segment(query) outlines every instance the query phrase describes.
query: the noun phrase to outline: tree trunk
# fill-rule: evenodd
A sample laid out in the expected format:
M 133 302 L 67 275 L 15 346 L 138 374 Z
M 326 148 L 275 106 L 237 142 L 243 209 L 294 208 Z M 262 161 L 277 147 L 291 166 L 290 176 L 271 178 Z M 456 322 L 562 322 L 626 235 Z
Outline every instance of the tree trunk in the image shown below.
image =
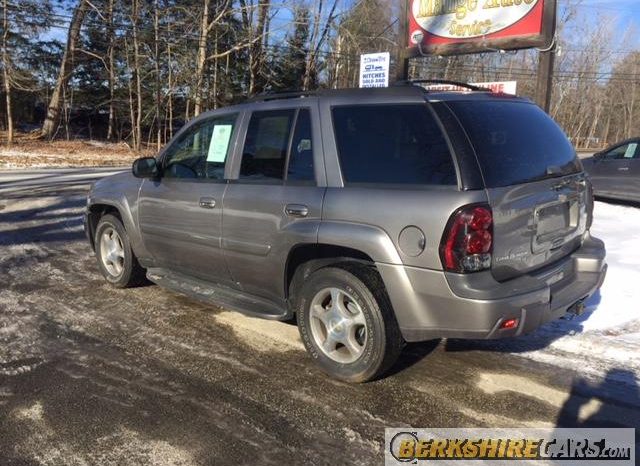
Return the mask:
M 85 0 L 79 0 L 79 5 L 75 8 L 68 31 L 67 42 L 60 66 L 57 81 L 49 104 L 46 118 L 41 131 L 41 136 L 46 138 L 51 139 L 55 133 L 59 122 L 61 107 L 63 103 L 62 96 L 73 68 L 72 64 L 79 39 L 81 27 L 87 10 L 87 4 Z
M 142 132 L 141 128 L 142 116 L 142 80 L 140 66 L 140 58 L 138 34 L 138 26 L 139 0 L 133 0 L 132 5 L 132 14 L 131 18 L 132 24 L 132 35 L 134 50 L 134 72 L 135 76 L 137 100 L 136 105 L 136 116 L 134 130 L 135 136 L 134 151 L 139 152 L 141 148 Z
M 155 0 L 154 5 L 154 29 L 155 63 L 155 80 L 156 92 L 155 113 L 157 129 L 156 136 L 157 150 L 160 151 L 162 143 L 161 142 L 162 126 L 160 117 L 161 113 L 160 109 L 161 107 L 160 73 L 160 67 L 159 62 L 160 58 L 159 47 L 159 11 L 158 0 Z
M 263 78 L 263 69 L 264 61 L 262 52 L 265 39 L 265 35 L 268 24 L 268 14 L 270 7 L 270 0 L 258 0 L 258 18 L 255 30 L 250 25 L 250 34 L 249 61 L 249 67 L 250 77 L 248 93 L 252 95 L 262 92 L 264 87 Z
M 329 11 L 327 18 L 320 31 L 324 1 L 317 2 L 317 9 L 314 17 L 313 30 L 310 42 L 310 51 L 308 55 L 303 81 L 303 90 L 309 90 L 312 86 L 318 70 L 318 63 L 317 61 L 318 55 L 328 35 L 334 20 L 334 15 L 338 4 L 338 0 L 334 0 L 332 6 Z
M 114 0 L 109 0 L 107 15 L 107 38 L 108 45 L 109 87 L 109 111 L 107 135 L 107 140 L 112 140 L 114 137 L 115 111 L 115 39 L 113 19 Z
M 173 139 L 173 91 L 174 93 L 173 84 L 173 66 L 172 59 L 171 44 L 167 43 L 168 74 L 168 120 L 169 132 L 168 139 Z M 171 31 L 169 28 L 169 35 L 171 35 Z
M 219 65 L 218 50 L 218 41 L 219 39 L 218 32 L 216 29 L 214 44 L 214 56 L 215 56 L 213 65 L 214 69 L 213 76 L 213 108 L 216 109 L 218 108 L 218 69 Z
M 303 90 L 309 90 L 311 83 L 312 75 L 314 74 L 315 66 L 315 54 L 316 44 L 318 40 L 321 18 L 324 2 L 321 0 L 317 2 L 317 7 L 314 13 L 312 34 L 310 40 L 310 50 L 307 56 L 307 60 L 305 66 L 305 71 L 303 79 Z
M 196 68 L 196 83 L 194 105 L 194 117 L 198 116 L 202 110 L 202 91 L 205 66 L 207 54 L 207 43 L 209 20 L 209 4 L 210 0 L 203 0 L 203 9 L 198 46 L 198 50 Z
M 129 109 L 131 125 L 131 132 L 132 144 L 134 148 L 137 146 L 137 139 L 136 141 L 137 134 L 134 127 L 135 117 L 135 111 L 133 93 L 133 88 L 132 77 L 129 77 L 128 82 L 129 104 Z M 125 50 L 127 66 L 128 70 L 131 70 L 131 61 L 129 55 L 129 47 L 127 39 L 125 39 Z
M 13 142 L 13 131 L 12 99 L 10 75 L 9 67 L 10 65 L 8 50 L 8 42 L 9 28 L 7 8 L 8 8 L 7 0 L 3 0 L 3 32 L 2 45 L 3 75 L 3 79 L 6 102 L 7 134 L 7 145 L 11 145 Z

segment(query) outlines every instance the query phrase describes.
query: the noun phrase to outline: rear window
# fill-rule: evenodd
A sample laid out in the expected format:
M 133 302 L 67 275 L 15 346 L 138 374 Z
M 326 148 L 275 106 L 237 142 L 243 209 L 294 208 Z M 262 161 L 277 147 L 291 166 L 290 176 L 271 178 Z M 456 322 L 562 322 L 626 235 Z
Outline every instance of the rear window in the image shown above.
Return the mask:
M 448 104 L 462 123 L 475 149 L 487 188 L 506 186 L 575 173 L 581 171 L 581 165 L 571 144 L 559 126 L 540 108 L 530 103 L 509 101 L 459 101 Z
M 333 107 L 333 120 L 342 172 L 346 183 L 357 183 L 431 185 L 451 185 L 457 182 L 455 170 L 447 143 L 437 123 L 425 104 L 407 104 L 405 105 L 375 105 L 343 106 Z

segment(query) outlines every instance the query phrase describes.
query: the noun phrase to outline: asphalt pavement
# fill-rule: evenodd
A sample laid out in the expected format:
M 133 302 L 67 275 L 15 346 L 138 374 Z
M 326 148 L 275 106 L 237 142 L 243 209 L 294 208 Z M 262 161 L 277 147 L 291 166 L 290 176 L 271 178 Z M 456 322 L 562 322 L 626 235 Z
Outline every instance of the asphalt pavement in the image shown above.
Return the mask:
M 640 390 L 636 383 L 621 382 L 613 374 L 600 380 L 586 378 L 577 366 L 573 372 L 523 358 L 508 341 L 478 347 L 457 341 L 437 341 L 408 345 L 399 363 L 385 379 L 362 385 L 350 385 L 329 379 L 317 369 L 302 348 L 295 325 L 247 318 L 235 312 L 206 305 L 155 286 L 116 291 L 104 282 L 82 231 L 81 215 L 89 183 L 115 169 L 0 171 L 0 465 L 119 464 L 327 464 L 382 464 L 384 427 L 550 427 L 561 426 L 640 427 Z

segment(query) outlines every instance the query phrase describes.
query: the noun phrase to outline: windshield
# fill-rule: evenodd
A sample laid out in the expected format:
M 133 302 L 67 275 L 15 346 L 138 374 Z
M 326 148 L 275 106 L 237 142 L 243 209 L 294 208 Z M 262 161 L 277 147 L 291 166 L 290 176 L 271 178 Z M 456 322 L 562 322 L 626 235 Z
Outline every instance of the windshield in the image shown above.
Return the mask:
M 492 101 L 464 101 L 452 102 L 448 104 L 463 125 L 475 149 L 487 188 L 491 188 L 518 184 L 575 173 L 582 169 L 573 147 L 562 130 L 547 114 L 534 104 L 521 101 Z

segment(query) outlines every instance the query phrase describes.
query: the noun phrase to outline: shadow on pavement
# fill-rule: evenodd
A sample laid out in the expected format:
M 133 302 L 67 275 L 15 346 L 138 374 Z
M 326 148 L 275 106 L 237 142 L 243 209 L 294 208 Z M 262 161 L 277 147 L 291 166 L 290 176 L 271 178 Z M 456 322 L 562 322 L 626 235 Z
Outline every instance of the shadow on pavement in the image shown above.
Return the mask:
M 82 219 L 80 212 L 82 204 L 82 198 L 75 196 L 62 196 L 53 203 L 40 207 L 31 207 L 19 210 L 9 210 L 3 209 L 0 213 L 0 223 L 8 227 L 0 232 L 0 245 L 18 245 L 23 244 L 62 241 L 75 241 L 83 238 Z
M 408 343 L 403 350 L 398 360 L 384 375 L 385 378 L 399 373 L 418 363 L 435 351 L 442 340 L 437 339 L 423 342 L 413 343 Z
M 562 407 L 557 418 L 557 426 L 571 428 L 596 428 L 637 427 L 638 416 L 632 414 L 632 410 L 640 408 L 640 389 L 638 385 L 637 374 L 625 369 L 616 368 L 608 371 L 604 379 L 598 383 L 593 383 L 580 377 L 573 382 L 570 392 L 569 397 Z M 614 399 L 618 400 L 618 405 L 614 406 L 610 401 Z M 630 417 L 625 418 L 628 411 Z M 631 409 L 624 410 L 625 406 Z M 635 442 L 638 443 L 638 435 Z
M 630 207 L 640 208 L 640 202 L 627 200 L 609 198 L 600 196 L 595 196 L 596 201 L 603 202 L 609 204 Z

